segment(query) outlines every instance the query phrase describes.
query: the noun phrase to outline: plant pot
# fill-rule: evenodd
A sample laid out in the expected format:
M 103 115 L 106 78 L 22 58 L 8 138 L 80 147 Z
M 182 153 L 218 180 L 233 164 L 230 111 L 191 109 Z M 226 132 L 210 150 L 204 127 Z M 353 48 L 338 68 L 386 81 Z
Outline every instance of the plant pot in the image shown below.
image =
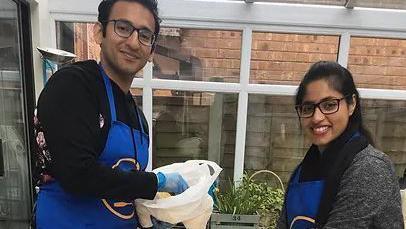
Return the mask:
M 210 222 L 210 228 L 213 229 L 248 229 L 259 228 L 259 222 L 260 216 L 258 215 L 250 215 L 228 214 L 214 213 L 211 215 Z

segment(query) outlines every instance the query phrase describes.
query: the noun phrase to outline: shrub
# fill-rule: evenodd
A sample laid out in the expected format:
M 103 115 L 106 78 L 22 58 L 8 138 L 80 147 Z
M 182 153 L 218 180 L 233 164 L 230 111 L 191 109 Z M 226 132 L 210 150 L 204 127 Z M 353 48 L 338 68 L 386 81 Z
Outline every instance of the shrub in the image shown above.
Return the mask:
M 215 207 L 220 213 L 229 214 L 244 214 L 248 215 L 253 214 L 259 214 L 261 217 L 260 226 L 267 228 L 275 228 L 278 217 L 282 208 L 284 197 L 284 193 L 282 189 L 273 187 L 264 182 L 256 181 L 246 174 L 245 174 L 240 184 L 237 188 L 233 182 L 229 181 L 228 188 L 227 186 L 223 192 L 216 191 L 216 200 Z

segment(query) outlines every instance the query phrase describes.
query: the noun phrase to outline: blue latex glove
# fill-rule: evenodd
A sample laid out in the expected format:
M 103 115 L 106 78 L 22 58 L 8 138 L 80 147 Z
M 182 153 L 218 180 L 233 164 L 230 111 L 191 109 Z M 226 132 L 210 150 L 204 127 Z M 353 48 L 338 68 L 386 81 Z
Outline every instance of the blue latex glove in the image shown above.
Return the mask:
M 211 186 L 209 189 L 208 194 L 212 197 L 213 201 L 213 204 L 216 205 L 217 203 L 217 199 L 215 198 L 215 194 L 217 187 L 218 183 L 217 179 Z
M 158 191 L 161 192 L 166 192 L 173 193 L 176 195 L 181 193 L 187 189 L 188 185 L 181 175 L 177 172 L 169 173 L 165 174 L 161 172 L 159 172 L 155 175 L 157 175 L 158 183 Z

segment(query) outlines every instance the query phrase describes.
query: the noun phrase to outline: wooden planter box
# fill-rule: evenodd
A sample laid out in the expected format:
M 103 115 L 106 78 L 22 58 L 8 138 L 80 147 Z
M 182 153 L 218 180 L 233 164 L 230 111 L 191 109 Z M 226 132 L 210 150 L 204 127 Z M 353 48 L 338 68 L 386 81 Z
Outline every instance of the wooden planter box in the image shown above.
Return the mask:
M 250 229 L 259 228 L 259 222 L 260 216 L 258 215 L 236 215 L 228 214 L 214 213 L 211 215 L 210 224 L 210 228 L 213 229 Z

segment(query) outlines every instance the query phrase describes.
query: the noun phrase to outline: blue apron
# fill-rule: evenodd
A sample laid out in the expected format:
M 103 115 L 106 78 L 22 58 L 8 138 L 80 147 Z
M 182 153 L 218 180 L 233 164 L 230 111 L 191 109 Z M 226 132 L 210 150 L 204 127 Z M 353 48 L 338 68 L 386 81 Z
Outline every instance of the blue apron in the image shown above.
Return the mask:
M 316 228 L 315 219 L 317 215 L 321 198 L 322 193 L 324 189 L 324 181 L 320 180 L 319 181 L 299 182 L 299 178 L 301 169 L 300 165 L 295 171 L 291 181 L 289 185 L 288 190 L 286 201 L 286 207 L 287 219 L 289 228 L 296 229 L 303 229 Z
M 90 228 L 99 229 L 128 228 L 135 229 L 138 223 L 134 203 L 115 200 L 100 199 L 81 196 L 75 196 L 65 192 L 56 180 L 41 186 L 37 201 L 36 217 L 37 229 L 48 229 L 52 228 L 61 229 L 86 229 Z M 149 137 L 144 131 L 140 115 L 136 109 L 141 131 L 136 130 L 117 120 L 114 97 L 110 80 L 102 68 L 100 67 L 108 97 L 111 117 L 111 124 L 105 147 L 98 160 L 100 164 L 114 168 L 118 168 L 125 171 L 135 170 L 145 170 L 148 162 L 148 157 Z

